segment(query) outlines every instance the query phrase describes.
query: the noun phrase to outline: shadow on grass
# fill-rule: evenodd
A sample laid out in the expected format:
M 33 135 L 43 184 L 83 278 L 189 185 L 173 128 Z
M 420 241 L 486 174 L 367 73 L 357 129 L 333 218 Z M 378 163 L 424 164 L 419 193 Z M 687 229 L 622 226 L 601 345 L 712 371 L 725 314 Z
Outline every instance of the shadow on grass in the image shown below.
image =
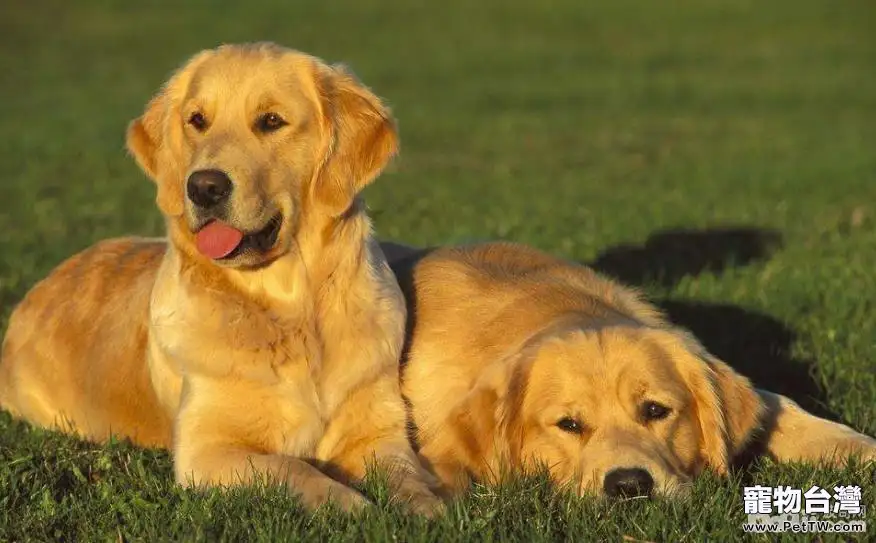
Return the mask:
M 686 276 L 693 276 L 706 272 L 719 272 L 728 268 L 766 259 L 782 246 L 781 234 L 773 230 L 747 227 L 696 230 L 682 229 L 662 231 L 651 235 L 643 245 L 624 244 L 603 251 L 590 266 L 626 284 L 638 285 L 655 282 L 665 287 L 673 286 Z
M 796 358 L 790 353 L 797 335 L 791 328 L 769 315 L 725 304 L 713 304 L 696 301 L 654 300 L 656 304 L 665 310 L 672 322 L 689 330 L 715 355 L 749 378 L 758 387 L 785 395 L 795 400 L 804 408 L 820 416 L 835 418 L 835 414 L 825 410 L 823 393 L 810 373 L 815 361 Z M 594 268 L 627 284 L 638 285 L 657 283 L 670 288 L 685 277 L 707 272 L 719 272 L 725 269 L 767 259 L 782 245 L 781 235 L 774 230 L 741 227 L 698 230 L 672 230 L 655 233 L 641 246 L 623 245 L 606 250 L 589 265 Z

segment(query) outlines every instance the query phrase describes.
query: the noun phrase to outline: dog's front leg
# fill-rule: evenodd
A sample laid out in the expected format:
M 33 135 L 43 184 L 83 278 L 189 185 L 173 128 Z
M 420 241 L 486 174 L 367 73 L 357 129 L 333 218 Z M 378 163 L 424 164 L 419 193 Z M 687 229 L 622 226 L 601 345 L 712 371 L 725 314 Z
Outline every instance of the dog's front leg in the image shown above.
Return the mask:
M 836 464 L 842 464 L 851 456 L 857 456 L 864 461 L 876 460 L 876 440 L 855 431 L 847 426 L 814 416 L 801 408 L 789 398 L 763 390 L 757 390 L 766 408 L 764 426 L 764 444 L 768 453 L 778 461 L 806 461 L 813 462 L 824 461 Z
M 312 509 L 333 501 L 344 510 L 352 512 L 360 510 L 369 503 L 359 492 L 333 479 L 303 459 L 276 453 L 276 442 L 272 443 L 272 437 L 277 435 L 276 430 L 264 414 L 271 415 L 270 396 L 202 384 L 195 393 L 186 382 L 175 429 L 174 464 L 177 482 L 185 486 L 197 487 L 250 485 L 255 483 L 284 484 L 300 497 L 305 507 Z M 247 405 L 234 401 L 238 398 L 266 400 L 262 405 Z M 292 440 L 294 435 L 286 430 L 283 439 Z
M 331 421 L 318 451 L 318 458 L 327 464 L 329 468 L 339 470 L 339 475 L 357 479 L 364 478 L 369 467 L 373 465 L 387 474 L 392 492 L 414 512 L 428 516 L 444 513 L 444 503 L 430 490 L 437 485 L 433 478 L 420 464 L 408 438 L 404 405 L 401 396 L 396 375 L 385 375 L 371 383 L 355 390 L 339 408 Z

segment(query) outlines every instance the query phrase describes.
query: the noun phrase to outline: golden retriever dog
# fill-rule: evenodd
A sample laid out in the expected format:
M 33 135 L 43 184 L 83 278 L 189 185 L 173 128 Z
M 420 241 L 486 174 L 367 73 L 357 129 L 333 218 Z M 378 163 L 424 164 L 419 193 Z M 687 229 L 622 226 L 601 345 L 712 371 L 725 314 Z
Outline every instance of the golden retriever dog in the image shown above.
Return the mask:
M 346 483 L 362 478 L 373 461 L 390 471 L 396 494 L 418 512 L 431 513 L 444 506 L 427 487 L 430 477 L 421 467 L 407 437 L 405 407 L 400 393 L 398 359 L 404 336 L 405 307 L 400 290 L 374 238 L 359 192 L 379 174 L 398 148 L 394 121 L 380 100 L 345 70 L 301 53 L 266 43 L 224 46 L 199 53 L 175 73 L 127 130 L 127 148 L 157 187 L 157 203 L 166 220 L 167 240 L 124 239 L 101 242 L 64 262 L 26 296 L 11 317 L 2 352 L 0 405 L 37 425 L 60 428 L 97 441 L 116 434 L 148 446 L 172 447 L 177 482 L 193 486 L 246 484 L 258 479 L 288 485 L 311 508 L 332 500 L 351 511 L 368 502 Z
M 768 454 L 780 461 L 844 461 L 850 454 L 876 460 L 876 441 L 849 428 L 811 415 L 786 398 L 753 388 L 749 381 L 709 354 L 689 333 L 668 323 L 662 314 L 632 291 L 582 266 L 566 263 L 529 248 L 505 243 L 421 251 L 386 242 L 383 247 L 407 298 L 410 332 L 403 369 L 403 392 L 409 404 L 422 459 L 451 494 L 467 488 L 471 479 L 493 483 L 505 474 L 545 466 L 554 480 L 578 492 L 614 496 L 678 495 L 687 490 L 693 477 L 707 467 L 722 474 L 754 435 L 762 432 Z

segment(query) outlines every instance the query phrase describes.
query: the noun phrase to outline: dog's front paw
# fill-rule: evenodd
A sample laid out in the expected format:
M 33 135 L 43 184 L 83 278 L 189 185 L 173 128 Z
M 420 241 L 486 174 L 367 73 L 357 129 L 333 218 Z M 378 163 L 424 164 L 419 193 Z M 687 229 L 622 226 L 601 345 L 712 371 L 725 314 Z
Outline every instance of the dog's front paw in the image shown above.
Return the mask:
M 850 439 L 847 448 L 849 452 L 848 455 L 854 455 L 864 462 L 876 462 L 876 440 L 865 435 L 860 434 L 854 438 Z
M 404 506 L 412 513 L 429 518 L 440 516 L 446 513 L 446 505 L 442 500 L 430 492 L 421 492 L 413 495 L 402 497 L 404 501 Z
M 303 504 L 308 510 L 312 511 L 318 508 L 332 503 L 341 510 L 350 513 L 356 513 L 360 512 L 372 504 L 369 500 L 357 491 L 350 487 L 332 480 L 329 484 L 323 484 L 317 489 L 311 488 L 306 490 L 296 489 L 300 499 Z
M 860 461 L 865 463 L 876 461 L 876 440 L 866 435 L 855 432 L 849 428 L 845 428 L 846 431 L 829 439 L 823 444 L 822 449 L 825 453 L 821 459 L 832 465 L 842 466 L 846 464 L 850 458 L 855 457 Z
M 358 513 L 373 504 L 360 493 L 348 487 L 339 485 L 343 491 L 333 491 L 329 496 L 329 500 L 334 502 L 344 511 L 350 513 Z

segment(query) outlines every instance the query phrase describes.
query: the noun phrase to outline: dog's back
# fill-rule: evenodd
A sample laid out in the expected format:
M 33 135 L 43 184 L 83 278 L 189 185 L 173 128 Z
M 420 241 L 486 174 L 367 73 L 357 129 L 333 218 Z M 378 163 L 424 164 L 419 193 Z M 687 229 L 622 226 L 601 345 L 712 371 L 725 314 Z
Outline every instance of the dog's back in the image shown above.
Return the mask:
M 29 292 L 11 316 L 0 359 L 0 407 L 41 425 L 74 431 L 89 439 L 105 440 L 110 432 L 145 445 L 167 445 L 170 441 L 170 420 L 160 407 L 150 382 L 146 358 L 150 296 L 155 276 L 166 248 L 165 241 L 128 238 L 101 242 L 68 259 Z
M 429 343 L 446 352 L 448 346 L 466 343 L 466 352 L 484 353 L 484 360 L 494 360 L 500 353 L 490 352 L 492 347 L 500 346 L 506 348 L 513 343 L 512 334 L 527 335 L 547 322 L 565 314 L 573 313 L 586 319 L 624 319 L 651 326 L 664 325 L 663 318 L 656 308 L 641 300 L 637 292 L 601 276 L 590 268 L 568 263 L 526 246 L 503 241 L 476 245 L 419 250 L 388 243 L 381 244 L 408 302 L 409 328 L 409 348 Z

